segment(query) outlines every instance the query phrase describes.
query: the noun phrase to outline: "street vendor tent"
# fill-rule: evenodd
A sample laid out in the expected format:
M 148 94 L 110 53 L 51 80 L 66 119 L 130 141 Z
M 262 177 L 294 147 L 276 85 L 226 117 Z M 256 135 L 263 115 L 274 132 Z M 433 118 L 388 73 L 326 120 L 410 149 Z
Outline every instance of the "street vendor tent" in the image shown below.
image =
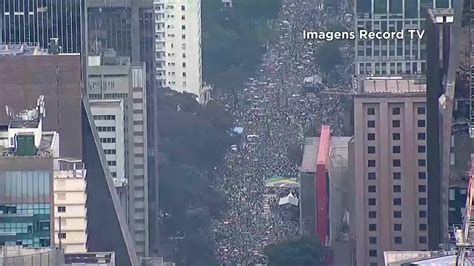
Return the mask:
M 294 206 L 298 206 L 298 204 L 299 200 L 290 193 L 288 196 L 279 199 L 279 205 L 283 205 L 290 204 Z

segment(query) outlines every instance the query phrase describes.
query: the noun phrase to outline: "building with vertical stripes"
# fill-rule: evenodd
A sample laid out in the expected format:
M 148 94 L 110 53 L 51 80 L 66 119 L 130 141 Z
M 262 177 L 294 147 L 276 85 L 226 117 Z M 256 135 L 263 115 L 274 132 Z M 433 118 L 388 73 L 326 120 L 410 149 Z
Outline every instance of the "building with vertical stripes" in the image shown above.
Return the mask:
M 363 40 L 357 39 L 355 47 L 355 69 L 357 75 L 367 75 L 420 74 L 426 72 L 426 44 L 423 39 L 417 38 L 412 39 L 406 37 L 402 40 L 395 39 L 385 40 Z M 391 32 L 412 29 L 424 29 L 425 20 L 424 11 L 425 8 L 451 8 L 451 0 L 356 0 L 354 13 L 356 31 L 363 29 L 370 31 L 389 31 Z
M 13 44 L 25 43 L 37 45 L 43 48 L 47 48 L 51 38 L 58 38 L 62 53 L 79 53 L 81 50 L 81 20 L 83 9 L 83 0 L 0 0 L 0 26 L 1 32 L 0 39 L 0 43 Z

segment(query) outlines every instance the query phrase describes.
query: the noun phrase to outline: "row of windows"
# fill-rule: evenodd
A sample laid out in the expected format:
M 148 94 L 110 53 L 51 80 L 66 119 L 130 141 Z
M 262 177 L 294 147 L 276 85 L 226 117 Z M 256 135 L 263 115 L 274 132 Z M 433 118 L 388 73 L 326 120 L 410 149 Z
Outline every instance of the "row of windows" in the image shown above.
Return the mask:
M 116 143 L 116 139 L 114 138 L 100 138 L 101 143 Z
M 0 214 L 49 214 L 50 212 L 50 205 L 45 203 L 35 203 L 33 204 L 20 204 L 4 205 L 0 205 Z
M 401 167 L 401 160 L 399 159 L 393 159 L 392 162 L 392 166 L 395 167 Z M 417 162 L 418 166 L 422 167 L 426 166 L 426 160 L 424 159 L 418 159 Z M 376 160 L 368 160 L 368 167 L 375 167 L 376 165 Z
M 417 113 L 420 115 L 424 115 L 426 111 L 425 107 L 418 107 L 417 109 Z M 392 108 L 392 115 L 399 115 L 400 113 L 400 107 L 396 107 Z M 375 108 L 371 107 L 369 108 L 367 108 L 367 115 L 375 115 Z
M 367 127 L 370 128 L 375 128 L 376 123 L 375 120 L 368 120 L 367 123 Z M 401 124 L 400 120 L 392 120 L 392 127 L 395 128 L 399 128 Z M 426 125 L 426 124 L 425 120 L 418 120 L 417 122 L 417 126 L 420 127 L 425 127 Z
M 367 136 L 367 140 L 372 141 L 374 141 L 376 138 L 375 133 L 368 133 Z M 393 133 L 392 136 L 392 140 L 400 140 L 401 138 L 401 134 L 399 133 Z M 424 133 L 418 133 L 417 135 L 417 139 L 420 140 L 425 140 L 426 138 L 426 134 Z
M 376 180 L 376 173 L 374 172 L 369 172 L 368 175 L 368 180 Z M 401 178 L 401 172 L 393 172 L 393 179 L 396 180 L 400 180 Z M 418 172 L 418 179 L 423 180 L 427 179 L 426 178 L 426 172 Z
M 116 150 L 114 149 L 104 149 L 104 153 L 107 154 L 112 154 L 112 155 L 116 154 Z
M 116 131 L 116 127 L 114 126 L 100 126 L 96 127 L 99 133 L 100 132 L 114 132 Z
M 369 198 L 368 201 L 368 205 L 371 206 L 376 206 L 377 204 L 377 199 L 375 198 Z M 393 201 L 393 205 L 398 206 L 402 205 L 402 199 L 400 198 L 394 198 Z M 427 199 L 425 198 L 419 198 L 418 200 L 418 204 L 422 206 L 426 205 L 427 203 Z M 397 188 L 398 191 L 393 191 L 396 192 L 401 192 L 401 188 Z M 424 186 L 423 190 L 426 192 L 426 186 Z M 394 188 L 395 190 L 395 185 Z M 420 190 L 420 187 L 419 188 Z
M 109 161 L 107 162 L 109 166 L 116 166 L 116 161 Z
M 35 223 L 31 222 L 20 222 L 0 223 L 0 232 L 12 232 L 20 234 L 25 234 L 43 231 L 49 231 L 50 229 L 50 221 L 48 220 L 41 220 L 39 221 L 35 221 Z
M 375 63 L 375 68 L 376 69 L 372 70 L 372 63 L 359 63 L 359 71 L 358 69 L 359 74 L 374 74 L 372 73 L 379 74 L 411 74 L 418 73 L 419 71 L 418 62 L 413 62 L 415 63 L 406 63 L 405 66 L 405 71 L 403 71 L 402 67 L 402 63 L 396 63 L 396 69 L 395 67 L 395 63 L 390 63 L 390 68 L 387 67 L 387 63 L 382 63 L 382 67 L 380 68 L 376 65 L 379 63 Z M 426 64 L 425 62 L 421 62 L 421 72 L 424 72 L 426 68 Z
M 392 149 L 392 153 L 397 154 L 401 153 L 401 147 L 399 146 L 393 146 Z M 418 153 L 426 153 L 426 146 L 420 145 L 417 147 Z M 367 151 L 370 155 L 371 154 L 375 153 L 376 149 L 375 146 L 369 146 L 367 147 Z
M 420 236 L 418 240 L 420 244 L 426 244 L 427 242 L 427 237 L 425 236 Z M 397 236 L 399 237 L 394 237 L 394 244 L 403 244 L 402 237 Z M 369 256 L 372 257 L 377 257 L 377 250 L 375 250 L 371 249 L 370 251 L 369 249 Z M 377 237 L 369 237 L 369 243 L 372 244 L 377 244 Z
M 371 193 L 375 193 L 376 191 L 376 186 L 374 185 L 369 185 L 368 188 L 368 192 Z M 401 192 L 401 185 L 393 185 L 393 192 Z M 418 185 L 418 192 L 426 192 L 426 185 Z
M 114 120 L 116 119 L 115 115 L 93 115 L 93 117 L 94 121 L 101 120 Z
M 0 241 L 0 246 L 13 246 L 34 247 L 48 247 L 51 245 L 50 241 L 51 242 L 49 237 L 31 237 L 33 238 L 23 239 L 17 239 L 14 241 Z

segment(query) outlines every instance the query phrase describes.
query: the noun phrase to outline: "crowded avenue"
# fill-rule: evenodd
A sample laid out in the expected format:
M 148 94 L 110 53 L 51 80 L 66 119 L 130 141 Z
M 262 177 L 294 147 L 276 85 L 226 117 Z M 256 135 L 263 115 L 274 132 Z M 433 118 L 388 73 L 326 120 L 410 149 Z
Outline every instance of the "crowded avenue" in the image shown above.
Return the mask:
M 222 100 L 234 117 L 236 126 L 243 128 L 246 137 L 238 147 L 227 152 L 224 165 L 217 169 L 217 187 L 228 199 L 229 206 L 221 220 L 214 223 L 214 228 L 216 243 L 215 251 L 221 263 L 231 264 L 265 264 L 267 259 L 261 252 L 266 245 L 284 240 L 299 237 L 299 224 L 297 219 L 286 219 L 273 210 L 266 209 L 276 207 L 276 199 L 265 197 L 268 193 L 265 180 L 274 177 L 296 178 L 298 174 L 298 166 L 288 158 L 287 153 L 292 146 L 303 144 L 304 134 L 309 128 L 320 128 L 322 124 L 331 125 L 332 135 L 341 135 L 343 128 L 343 114 L 342 99 L 345 95 L 326 93 L 317 93 L 310 95 L 304 93 L 303 83 L 305 78 L 320 74 L 314 59 L 314 55 L 320 43 L 303 40 L 302 33 L 304 29 L 325 29 L 329 17 L 321 12 L 318 0 L 284 0 L 279 17 L 274 26 L 274 39 L 268 43 L 263 62 L 254 78 L 250 78 L 236 102 L 230 97 Z M 349 87 L 350 81 L 341 79 L 339 83 L 330 86 Z M 346 13 L 339 9 L 341 22 Z M 279 191 L 274 195 L 281 196 L 289 191 Z M 341 71 L 350 70 L 349 63 Z M 350 62 L 350 57 L 345 60 Z M 297 195 L 297 190 L 292 192 Z

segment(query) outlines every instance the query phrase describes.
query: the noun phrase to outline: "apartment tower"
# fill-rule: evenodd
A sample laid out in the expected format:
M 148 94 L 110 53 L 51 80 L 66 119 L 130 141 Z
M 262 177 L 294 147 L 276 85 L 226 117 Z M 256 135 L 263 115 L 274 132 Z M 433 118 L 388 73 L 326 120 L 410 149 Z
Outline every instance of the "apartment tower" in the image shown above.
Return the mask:
M 186 92 L 195 94 L 198 100 L 203 99 L 202 90 L 202 59 L 201 26 L 201 0 L 176 0 L 178 1 L 164 0 L 164 13 L 161 9 L 163 6 L 163 1 L 155 0 L 155 6 L 158 16 L 156 29 L 156 43 L 158 44 L 156 49 L 162 49 L 157 52 L 157 65 L 163 63 L 161 55 L 163 51 L 165 55 L 164 67 L 156 74 L 159 76 L 163 68 L 165 69 L 165 86 L 180 92 Z M 165 38 L 163 44 L 162 40 L 163 32 Z
M 392 250 L 428 250 L 426 143 L 426 86 L 423 80 L 415 78 L 387 77 L 361 78 L 358 84 L 358 92 L 354 99 L 354 111 L 355 131 L 354 135 L 355 173 L 355 228 L 357 265 L 384 265 L 383 251 Z

